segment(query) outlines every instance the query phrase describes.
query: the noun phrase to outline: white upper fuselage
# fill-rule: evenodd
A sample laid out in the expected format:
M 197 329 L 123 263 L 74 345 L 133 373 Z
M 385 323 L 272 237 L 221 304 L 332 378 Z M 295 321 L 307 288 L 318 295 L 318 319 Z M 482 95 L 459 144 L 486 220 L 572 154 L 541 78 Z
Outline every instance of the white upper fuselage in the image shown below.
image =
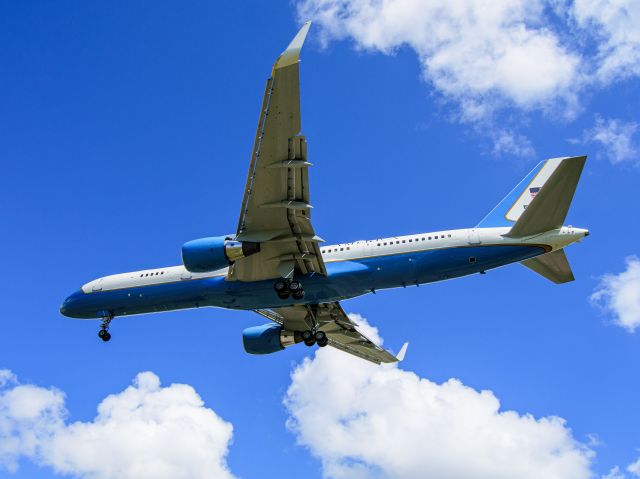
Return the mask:
M 564 227 L 526 238 L 512 238 L 505 235 L 510 231 L 510 227 L 490 228 L 474 228 L 438 231 L 411 235 L 390 237 L 371 240 L 361 240 L 353 242 L 322 246 L 321 251 L 324 262 L 327 263 L 432 250 L 479 245 L 543 245 L 555 250 L 560 249 L 584 237 L 589 231 L 569 226 Z M 134 287 L 227 275 L 228 268 L 204 273 L 194 273 L 187 271 L 183 265 L 179 265 L 122 273 L 98 278 L 83 285 L 81 290 L 85 293 L 130 288 Z

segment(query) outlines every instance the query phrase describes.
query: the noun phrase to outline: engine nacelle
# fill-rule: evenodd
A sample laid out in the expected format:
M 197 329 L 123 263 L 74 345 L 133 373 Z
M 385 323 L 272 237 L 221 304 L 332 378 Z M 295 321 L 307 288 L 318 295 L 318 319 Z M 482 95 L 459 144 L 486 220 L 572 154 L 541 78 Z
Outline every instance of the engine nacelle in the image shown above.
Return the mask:
M 186 243 L 182 246 L 182 255 L 183 263 L 188 271 L 196 273 L 213 271 L 224 268 L 238 259 L 249 256 L 260 251 L 260 244 L 253 242 L 242 242 L 233 240 L 228 236 L 220 236 L 218 237 L 210 237 L 193 240 Z
M 287 347 L 302 341 L 301 333 L 285 330 L 279 325 L 271 323 L 260 326 L 251 327 L 244 330 L 242 334 L 244 348 L 247 353 L 254 354 L 268 354 L 279 351 Z

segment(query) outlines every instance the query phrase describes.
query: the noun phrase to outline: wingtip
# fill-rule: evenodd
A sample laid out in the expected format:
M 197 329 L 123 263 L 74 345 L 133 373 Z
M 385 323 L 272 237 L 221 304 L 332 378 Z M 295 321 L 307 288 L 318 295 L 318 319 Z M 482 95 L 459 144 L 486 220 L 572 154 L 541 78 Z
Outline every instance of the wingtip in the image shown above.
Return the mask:
M 405 342 L 402 347 L 398 354 L 396 356 L 397 361 L 400 362 L 404 360 L 408 347 L 409 343 L 407 342 Z
M 307 20 L 301 27 L 293 39 L 283 53 L 279 57 L 274 65 L 274 69 L 283 68 L 294 64 L 299 61 L 300 51 L 304 43 L 312 22 Z

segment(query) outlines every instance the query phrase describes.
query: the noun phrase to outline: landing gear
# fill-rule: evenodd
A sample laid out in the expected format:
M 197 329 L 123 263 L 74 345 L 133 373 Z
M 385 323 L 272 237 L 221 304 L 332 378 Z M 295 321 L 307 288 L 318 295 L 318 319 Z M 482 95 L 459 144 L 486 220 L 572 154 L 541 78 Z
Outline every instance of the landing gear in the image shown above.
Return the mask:
M 302 337 L 303 341 L 306 345 L 310 347 L 314 345 L 316 342 L 315 336 L 313 332 L 309 330 L 307 330 L 302 332 Z
M 301 283 L 295 280 L 279 280 L 274 283 L 274 289 L 280 299 L 284 300 L 289 298 L 290 296 L 298 300 L 304 298 L 304 291 L 302 287 Z
M 276 292 L 279 298 L 284 300 L 285 299 L 289 298 L 290 294 L 290 290 L 288 285 L 286 281 L 282 280 L 281 280 L 274 282 L 274 289 Z
M 328 345 L 328 338 L 325 332 L 321 331 L 316 331 L 306 330 L 301 333 L 302 339 L 305 344 L 310 347 L 316 344 L 320 347 L 324 347 Z
M 314 338 L 319 347 L 324 347 L 328 345 L 328 338 L 326 334 L 322 331 L 316 331 Z
M 111 338 L 111 336 L 108 331 L 111 320 L 112 321 L 113 317 L 114 316 L 110 315 L 103 318 L 100 331 L 99 330 L 98 335 L 104 342 L 108 342 Z

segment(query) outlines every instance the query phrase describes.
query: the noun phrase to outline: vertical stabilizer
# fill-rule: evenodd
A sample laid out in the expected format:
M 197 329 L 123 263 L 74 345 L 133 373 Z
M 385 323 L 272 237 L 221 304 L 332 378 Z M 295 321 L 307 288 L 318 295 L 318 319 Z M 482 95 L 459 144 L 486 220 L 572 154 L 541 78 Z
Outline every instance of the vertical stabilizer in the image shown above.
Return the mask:
M 575 191 L 576 186 L 587 156 L 548 159 L 538 164 L 480 223 L 476 227 L 513 227 L 510 236 L 523 236 L 527 233 L 547 231 L 561 226 L 564 220 Z M 545 205 L 545 207 L 533 207 L 536 203 Z M 523 216 L 527 216 L 526 221 L 519 221 Z M 530 227 L 523 228 L 526 223 Z M 534 209 L 527 212 L 530 207 Z M 535 215 L 536 221 L 532 221 Z

